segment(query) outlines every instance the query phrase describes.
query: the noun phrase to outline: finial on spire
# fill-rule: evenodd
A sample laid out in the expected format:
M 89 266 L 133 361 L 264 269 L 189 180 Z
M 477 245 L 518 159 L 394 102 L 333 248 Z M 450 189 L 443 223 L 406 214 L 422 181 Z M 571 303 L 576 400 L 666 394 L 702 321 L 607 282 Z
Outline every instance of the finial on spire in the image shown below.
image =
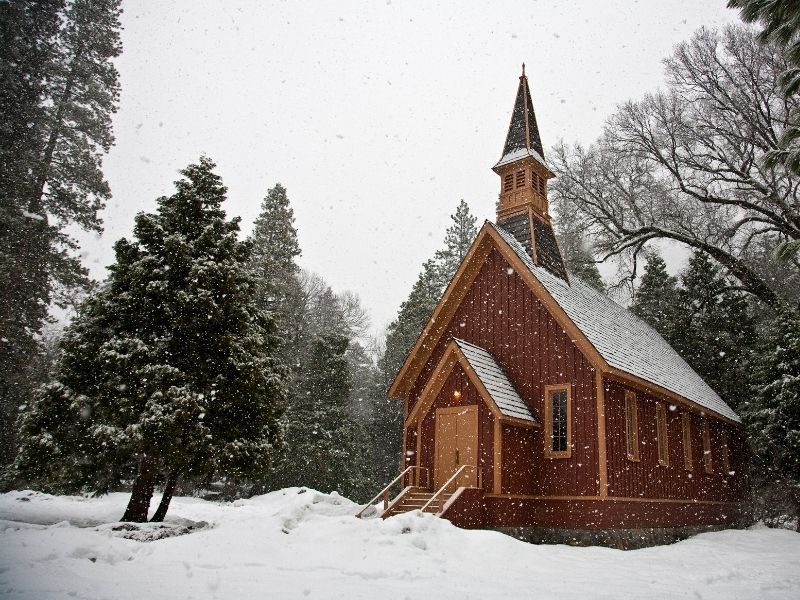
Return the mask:
M 522 66 L 522 73 L 521 77 L 525 77 L 525 64 L 523 61 Z

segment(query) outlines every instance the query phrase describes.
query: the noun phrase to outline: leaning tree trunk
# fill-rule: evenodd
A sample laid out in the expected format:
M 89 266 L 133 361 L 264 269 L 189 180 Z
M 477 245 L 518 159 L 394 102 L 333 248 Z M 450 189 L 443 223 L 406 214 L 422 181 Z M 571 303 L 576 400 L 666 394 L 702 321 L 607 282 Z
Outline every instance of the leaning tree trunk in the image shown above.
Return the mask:
M 166 515 L 179 478 L 179 472 L 176 470 L 171 472 L 167 479 L 161 500 L 157 509 L 154 515 L 150 520 L 152 522 L 162 522 Z
M 132 522 L 147 522 L 150 504 L 154 489 L 157 471 L 158 459 L 155 454 L 148 454 L 146 453 L 141 456 L 137 476 L 133 488 L 131 497 L 121 521 Z

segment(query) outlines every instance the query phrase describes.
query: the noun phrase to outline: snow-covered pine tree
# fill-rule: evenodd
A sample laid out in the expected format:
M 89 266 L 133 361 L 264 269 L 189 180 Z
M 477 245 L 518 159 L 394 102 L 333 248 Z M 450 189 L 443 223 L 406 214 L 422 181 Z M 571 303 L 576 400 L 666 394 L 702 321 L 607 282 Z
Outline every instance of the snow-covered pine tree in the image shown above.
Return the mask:
M 253 248 L 249 263 L 251 271 L 256 281 L 259 301 L 263 309 L 270 311 L 276 316 L 279 331 L 284 344 L 283 351 L 289 354 L 289 362 L 296 362 L 299 355 L 299 336 L 303 311 L 303 293 L 298 277 L 300 271 L 295 259 L 301 254 L 294 223 L 294 214 L 285 188 L 278 182 L 273 188 L 269 189 L 261 205 L 261 212 L 255 221 L 249 240 Z
M 463 258 L 477 235 L 477 230 L 476 226 L 477 218 L 471 214 L 468 204 L 462 199 L 457 208 L 455 214 L 451 215 L 452 224 L 446 231 L 444 243 L 444 248 L 436 252 L 434 259 L 439 270 L 440 279 L 439 284 L 441 289 L 440 294 L 444 291 L 450 280 L 456 272 Z
M 676 278 L 670 275 L 667 271 L 665 262 L 658 252 L 650 250 L 647 256 L 647 262 L 639 285 L 635 292 L 634 299 L 631 307 L 631 311 L 646 322 L 669 341 L 672 337 L 676 306 L 678 302 L 678 283 Z
M 681 276 L 681 285 L 671 327 L 667 327 L 668 335 L 667 339 L 677 351 L 733 409 L 737 410 L 750 395 L 749 389 L 752 373 L 753 341 L 756 337 L 754 319 L 746 296 L 733 287 L 722 273 L 721 268 L 704 253 L 696 252 L 690 257 L 688 265 Z
M 367 456 L 364 451 L 368 446 L 362 425 L 354 419 L 349 404 L 352 383 L 346 355 L 349 341 L 346 337 L 334 334 L 317 336 L 312 342 L 304 363 L 297 396 L 287 412 L 286 440 L 288 448 L 273 477 L 273 484 L 279 487 L 290 486 L 307 486 L 327 492 L 335 490 L 349 497 L 360 497 L 364 495 Z
M 274 448 L 281 443 L 278 421 L 284 407 L 284 369 L 274 353 L 278 341 L 272 316 L 260 310 L 255 300 L 254 282 L 247 269 L 249 244 L 238 241 L 238 219 L 227 220 L 221 207 L 227 192 L 208 157 L 184 169 L 175 195 L 159 198 L 156 214 L 137 214 L 133 241 L 122 239 L 115 246 L 116 258 L 106 287 L 85 303 L 64 336 L 57 377 L 23 413 L 20 424 L 24 442 L 15 465 L 24 476 L 53 487 L 83 487 L 102 494 L 119 485 L 123 478 L 134 476 L 133 493 L 122 520 L 146 521 L 154 485 L 163 477 L 173 488 L 178 476 L 203 481 L 220 474 L 233 479 L 256 476 L 268 469 Z M 162 505 L 156 515 L 163 518 L 167 505 Z
M 60 302 L 63 291 L 87 284 L 87 273 L 76 254 L 77 242 L 68 235 L 69 226 L 97 232 L 102 228 L 98 213 L 111 193 L 102 173 L 102 157 L 113 142 L 111 115 L 116 110 L 119 88 L 118 75 L 112 61 L 121 53 L 120 0 L 17 0 L 0 3 L 0 210 L 0 388 L 0 461 L 5 463 L 13 458 L 13 422 L 18 406 L 27 400 L 37 383 L 29 367 L 32 355 L 41 349 L 37 342 L 52 302 Z
M 752 401 L 743 403 L 741 411 L 750 435 L 750 444 L 755 459 L 752 471 L 755 486 L 761 495 L 775 490 L 780 503 L 793 509 L 797 520 L 797 530 L 800 531 L 800 315 L 797 310 L 783 308 L 766 327 L 755 363 L 756 370 Z

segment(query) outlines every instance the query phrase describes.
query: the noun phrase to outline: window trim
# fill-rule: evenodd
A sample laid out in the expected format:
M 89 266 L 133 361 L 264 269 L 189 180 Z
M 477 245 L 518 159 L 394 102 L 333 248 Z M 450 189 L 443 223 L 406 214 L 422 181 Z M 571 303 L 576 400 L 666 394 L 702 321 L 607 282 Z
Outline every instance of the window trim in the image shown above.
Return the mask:
M 544 456 L 548 458 L 570 458 L 572 454 L 572 403 L 571 384 L 544 385 L 545 423 L 544 448 Z M 560 391 L 565 391 L 567 395 L 567 449 L 564 451 L 554 451 L 552 438 L 553 434 L 552 408 L 551 393 Z
M 665 406 L 663 402 L 656 402 L 656 431 L 657 441 L 658 463 L 662 466 L 669 466 L 668 424 L 666 410 Z
M 640 462 L 638 431 L 638 404 L 636 392 L 629 390 L 625 390 L 625 407 L 624 405 L 626 452 L 628 461 Z M 632 407 L 629 412 L 629 406 Z
M 724 477 L 728 477 L 730 474 L 730 458 L 729 451 L 728 438 L 727 431 L 723 429 L 721 433 L 722 462 L 724 471 L 723 472 Z
M 691 412 L 684 411 L 681 416 L 682 418 L 682 437 L 684 460 L 684 466 L 685 470 L 690 472 L 693 471 L 691 435 Z
M 703 455 L 704 463 L 704 469 L 706 473 L 713 473 L 713 458 L 711 448 L 709 423 L 707 417 L 703 421 L 703 439 L 704 457 Z

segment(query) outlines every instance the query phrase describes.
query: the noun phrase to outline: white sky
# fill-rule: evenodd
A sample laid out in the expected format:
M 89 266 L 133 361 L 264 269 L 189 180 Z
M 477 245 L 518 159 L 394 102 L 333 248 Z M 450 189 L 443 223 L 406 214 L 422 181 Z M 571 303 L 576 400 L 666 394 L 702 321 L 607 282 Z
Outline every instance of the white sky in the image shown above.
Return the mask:
M 463 197 L 479 220 L 492 219 L 499 185 L 490 167 L 500 156 L 515 95 L 521 62 L 525 60 L 538 121 L 546 150 L 559 139 L 591 143 L 616 105 L 658 87 L 663 79 L 661 59 L 700 26 L 718 26 L 738 18 L 721 0 L 446 2 L 343 2 L 175 1 L 129 0 L 124 2 L 124 51 L 117 63 L 123 91 L 115 121 L 116 143 L 103 168 L 115 195 L 104 212 L 105 234 L 98 238 L 81 235 L 86 261 L 98 279 L 113 260 L 112 243 L 131 232 L 135 213 L 154 209 L 156 196 L 172 194 L 178 170 L 205 153 L 218 163 L 218 171 L 229 188 L 228 215 L 240 215 L 248 233 L 267 189 L 279 181 L 288 188 L 303 251 L 300 264 L 321 274 L 338 292 L 348 288 L 358 293 L 379 330 L 392 319 L 426 259 L 440 246 L 450 215 Z

